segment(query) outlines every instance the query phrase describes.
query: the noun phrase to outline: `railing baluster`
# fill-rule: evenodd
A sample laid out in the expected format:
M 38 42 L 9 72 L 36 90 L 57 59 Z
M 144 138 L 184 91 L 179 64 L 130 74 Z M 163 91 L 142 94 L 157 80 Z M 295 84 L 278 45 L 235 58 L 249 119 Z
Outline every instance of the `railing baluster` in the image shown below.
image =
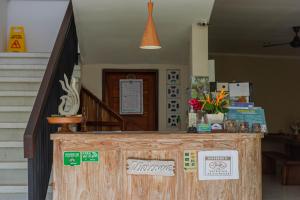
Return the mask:
M 81 110 L 83 106 L 84 107 L 89 108 L 86 110 L 91 110 L 91 111 L 87 116 L 86 121 L 87 119 L 87 126 L 92 127 L 93 127 L 93 130 L 99 131 L 103 130 L 105 126 L 109 128 L 104 130 L 108 130 L 114 130 L 113 127 L 119 127 L 119 130 L 124 130 L 124 119 L 117 113 L 111 109 L 93 94 L 88 90 L 84 87 L 82 85 L 80 95 L 82 96 L 83 102 L 81 102 Z M 86 97 L 88 98 L 83 98 Z

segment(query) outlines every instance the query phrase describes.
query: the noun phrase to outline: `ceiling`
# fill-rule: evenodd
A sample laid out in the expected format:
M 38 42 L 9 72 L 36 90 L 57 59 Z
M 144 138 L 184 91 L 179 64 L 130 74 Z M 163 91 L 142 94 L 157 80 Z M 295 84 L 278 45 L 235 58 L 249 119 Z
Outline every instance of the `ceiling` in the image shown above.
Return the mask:
M 209 29 L 209 52 L 220 53 L 256 54 L 260 54 L 298 56 L 300 55 L 300 48 L 295 49 L 288 46 L 282 47 L 262 48 L 263 42 L 290 42 L 294 36 L 291 26 L 300 25 L 300 0 L 216 0 L 211 17 Z
M 147 18 L 147 0 L 73 0 L 73 4 L 81 54 L 84 64 L 102 63 L 121 64 L 148 63 L 146 64 L 157 63 L 162 64 L 166 63 L 171 64 L 185 64 L 189 63 L 189 56 L 191 32 L 191 25 L 203 19 L 209 20 L 214 2 L 214 0 L 153 0 L 154 4 L 154 19 L 161 42 L 163 48 L 159 50 L 143 50 L 139 49 L 139 45 L 145 26 Z
M 286 46 L 282 47 L 262 48 L 263 42 L 290 42 L 294 36 L 291 26 L 300 25 L 300 0 L 154 0 L 154 19 L 156 26 L 163 48 L 159 50 L 143 50 L 139 49 L 139 44 L 143 33 L 147 18 L 146 0 L 73 0 L 73 4 L 80 45 L 81 55 L 85 64 L 103 63 L 118 64 L 128 64 L 143 63 L 150 64 L 157 63 L 162 64 L 166 63 L 171 64 L 188 64 L 190 55 L 191 25 L 204 19 L 210 20 L 209 31 L 209 51 L 211 54 L 216 53 L 230 53 L 243 54 L 300 56 L 300 48 L 296 49 Z

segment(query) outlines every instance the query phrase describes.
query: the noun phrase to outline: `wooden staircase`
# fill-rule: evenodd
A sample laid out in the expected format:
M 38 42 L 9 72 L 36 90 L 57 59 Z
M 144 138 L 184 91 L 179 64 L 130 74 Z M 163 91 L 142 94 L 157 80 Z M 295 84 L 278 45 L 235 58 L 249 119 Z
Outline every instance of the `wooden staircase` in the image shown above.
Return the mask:
M 43 78 L 38 80 L 41 81 L 37 96 L 27 124 L 22 124 L 21 128 L 25 128 L 24 139 L 24 157 L 27 158 L 28 166 L 28 200 L 42 200 L 46 199 L 52 167 L 53 155 L 53 145 L 49 135 L 57 131 L 57 126 L 51 125 L 47 123 L 46 117 L 50 116 L 58 113 L 58 106 L 60 102 L 60 98 L 64 93 L 58 81 L 63 79 L 65 73 L 69 79 L 72 75 L 75 65 L 78 64 L 78 44 L 72 4 L 70 1 L 56 41 L 44 74 Z M 82 106 L 81 109 L 85 116 L 85 122 L 82 127 L 82 129 L 93 131 L 118 130 L 125 130 L 125 123 L 121 116 L 112 110 L 88 90 L 82 86 L 81 95 Z M 20 143 L 18 147 L 23 145 Z
M 89 90 L 82 86 L 81 89 L 80 95 L 81 103 L 81 113 L 83 113 L 85 120 L 85 122 L 81 129 L 84 131 L 112 131 L 121 130 L 121 131 L 125 130 L 125 122 L 123 118 L 117 113 L 110 108 L 109 106 L 104 103 L 91 92 Z

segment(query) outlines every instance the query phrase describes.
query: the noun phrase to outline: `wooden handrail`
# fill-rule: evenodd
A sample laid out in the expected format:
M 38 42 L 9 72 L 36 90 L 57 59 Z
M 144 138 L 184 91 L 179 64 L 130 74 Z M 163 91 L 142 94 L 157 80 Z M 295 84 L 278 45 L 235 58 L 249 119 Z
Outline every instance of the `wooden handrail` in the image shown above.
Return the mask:
M 72 5 L 70 0 L 64 19 L 62 23 L 52 52 L 36 99 L 24 134 L 24 154 L 25 158 L 28 158 L 28 200 L 41 200 L 46 198 L 52 166 L 53 156 L 53 145 L 49 135 L 52 133 L 57 132 L 57 126 L 49 125 L 45 119 L 53 114 L 58 114 L 58 106 L 60 102 L 60 98 L 64 93 L 59 83 L 59 80 L 63 80 L 64 73 L 69 79 L 73 73 L 74 65 L 78 60 L 78 44 Z
M 41 120 L 41 116 L 45 107 L 46 103 L 46 99 L 48 98 L 51 88 L 53 84 L 56 73 L 58 69 L 58 64 L 63 51 L 66 40 L 67 33 L 70 29 L 72 19 L 73 17 L 72 4 L 70 1 L 64 18 L 60 29 L 51 55 L 42 81 L 30 116 L 24 135 L 24 158 L 33 158 L 35 151 L 36 142 L 37 134 L 37 129 L 38 125 Z
M 86 120 L 86 124 L 92 126 L 96 126 L 96 127 L 100 126 L 101 130 L 103 126 L 111 126 L 109 127 L 115 126 L 119 126 L 121 130 L 125 130 L 125 121 L 118 113 L 113 110 L 90 91 L 82 85 L 80 94 L 81 102 L 81 110 L 85 107 L 92 106 L 89 104 L 93 103 L 93 109 L 91 109 L 98 113 L 96 113 L 96 119 L 89 119 L 89 113 L 84 117 L 88 118 Z M 108 112 L 109 118 L 113 118 L 118 121 L 111 121 L 103 120 L 102 117 L 103 113 L 102 109 Z M 88 102 L 87 98 L 92 102 Z

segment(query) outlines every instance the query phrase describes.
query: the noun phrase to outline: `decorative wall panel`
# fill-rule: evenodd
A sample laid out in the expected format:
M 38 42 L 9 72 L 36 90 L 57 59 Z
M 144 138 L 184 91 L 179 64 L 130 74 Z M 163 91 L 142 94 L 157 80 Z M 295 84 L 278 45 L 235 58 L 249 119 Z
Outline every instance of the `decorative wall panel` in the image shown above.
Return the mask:
M 176 69 L 170 69 L 168 70 L 167 71 L 167 118 L 167 127 L 171 129 L 179 130 L 181 126 L 181 118 L 180 114 L 181 106 L 180 98 L 181 94 L 180 87 L 180 70 Z

